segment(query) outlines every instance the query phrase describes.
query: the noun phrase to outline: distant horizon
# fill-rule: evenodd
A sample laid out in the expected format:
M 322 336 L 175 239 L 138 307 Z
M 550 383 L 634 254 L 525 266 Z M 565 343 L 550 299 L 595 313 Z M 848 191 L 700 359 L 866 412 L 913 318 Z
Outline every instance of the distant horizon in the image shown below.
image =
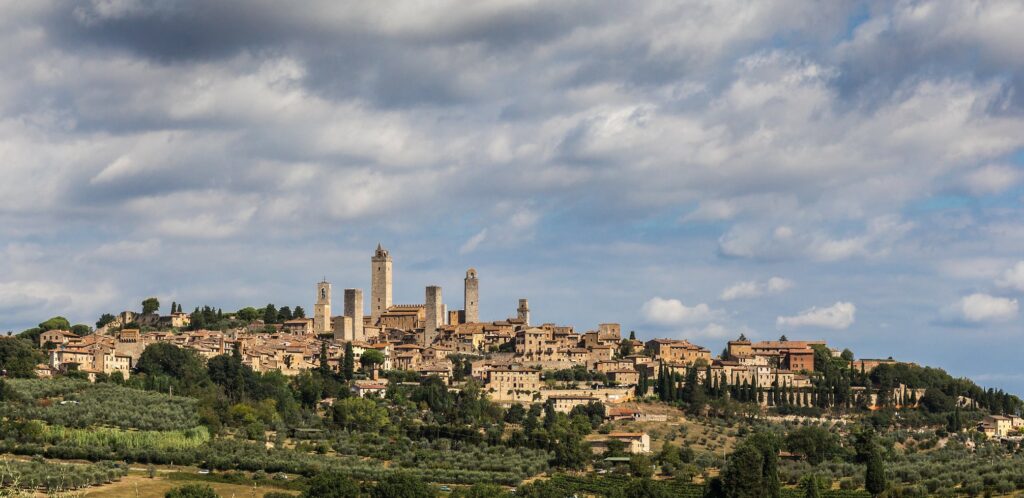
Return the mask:
M 482 2 L 430 6 L 402 0 L 345 8 L 320 0 L 297 7 L 274 2 L 38 1 L 5 4 L 0 23 L 0 153 L 0 330 L 17 332 L 55 315 L 92 325 L 100 314 L 138 305 L 139 296 L 229 307 L 313 303 L 315 282 L 326 275 L 336 286 L 369 289 L 368 260 L 379 241 L 395 256 L 395 301 L 421 301 L 424 284 L 442 285 L 448 303 L 460 302 L 464 269 L 480 271 L 481 317 L 506 317 L 525 296 L 538 320 L 588 327 L 613 320 L 645 337 L 685 338 L 708 347 L 736 336 L 821 338 L 867 357 L 887 356 L 945 369 L 988 386 L 1024 394 L 1022 362 L 1024 269 L 1024 3 L 1002 0 L 981 4 L 943 0 L 888 2 Z
M 579 323 L 548 320 L 534 313 L 535 305 L 533 300 L 524 295 L 520 298 L 530 299 L 531 326 L 538 326 L 547 323 L 563 326 L 571 326 L 578 332 L 596 330 L 600 323 L 618 323 L 622 325 L 622 334 L 624 338 L 635 331 L 638 339 L 644 342 L 659 338 L 684 339 L 696 345 L 707 348 L 713 357 L 718 357 L 729 341 L 734 340 L 744 333 L 752 342 L 777 340 L 784 335 L 790 340 L 801 341 L 825 340 L 829 347 L 840 351 L 847 349 L 853 351 L 856 359 L 892 359 L 925 367 L 940 368 L 957 377 L 967 378 L 986 388 L 1000 388 L 1010 393 L 1020 396 L 1024 393 L 967 375 L 962 375 L 944 366 L 910 358 L 897 357 L 893 354 L 865 355 L 849 345 L 826 337 L 824 333 L 816 335 L 810 332 L 790 331 L 778 331 L 776 335 L 765 335 L 752 330 L 738 332 L 735 336 L 702 339 L 668 334 L 659 335 L 651 332 L 650 326 L 638 328 L 613 319 L 599 321 L 581 327 Z M 160 314 L 165 315 L 172 302 L 183 305 L 183 312 L 190 313 L 197 307 L 209 306 L 227 313 L 233 313 L 245 307 L 252 307 L 258 310 L 272 304 L 279 309 L 283 306 L 289 306 L 293 311 L 296 305 L 302 307 L 307 318 L 311 318 L 316 296 L 316 284 L 324 280 L 332 286 L 332 316 L 339 316 L 342 301 L 333 297 L 337 289 L 356 288 L 363 290 L 365 296 L 370 296 L 369 259 L 367 255 L 365 286 L 338 286 L 325 275 L 311 284 L 310 299 L 305 302 L 286 301 L 249 304 L 233 307 L 226 307 L 207 302 L 186 306 L 175 298 L 166 298 L 158 294 L 139 297 L 136 304 L 117 310 L 100 311 L 92 320 L 76 320 L 66 317 L 72 325 L 82 323 L 94 328 L 96 320 L 104 313 L 118 314 L 124 311 L 139 311 L 143 300 L 154 296 L 160 303 Z M 461 305 L 449 306 L 452 299 L 461 304 L 463 295 L 461 285 L 454 290 L 442 285 L 442 289 L 449 289 L 444 295 L 444 303 L 449 311 L 461 309 Z M 481 312 L 481 322 L 493 322 L 515 317 L 515 306 L 519 304 L 517 298 L 509 303 L 510 312 L 507 316 L 488 318 L 485 312 Z M 481 297 L 481 310 L 494 309 L 500 307 L 488 302 L 486 297 Z M 393 305 L 423 304 L 413 299 L 403 300 L 396 298 Z M 401 255 L 392 253 L 396 268 L 400 268 Z M 25 329 L 36 327 L 38 323 L 9 331 L 15 334 Z M 481 288 L 487 289 L 487 278 L 480 273 Z M 364 303 L 364 313 L 369 316 L 369 305 Z M 395 276 L 395 283 L 397 289 L 401 277 Z M 56 315 L 40 318 L 40 322 Z M 436 284 L 424 283 L 421 288 Z M 407 282 L 400 288 L 409 288 Z M 710 346 L 721 342 L 720 346 Z M 466 266 L 472 268 L 480 270 L 474 266 Z

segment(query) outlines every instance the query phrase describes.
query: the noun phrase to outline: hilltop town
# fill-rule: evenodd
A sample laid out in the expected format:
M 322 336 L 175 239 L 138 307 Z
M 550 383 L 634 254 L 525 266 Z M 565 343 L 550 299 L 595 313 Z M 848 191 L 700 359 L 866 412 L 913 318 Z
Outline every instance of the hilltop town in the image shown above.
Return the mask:
M 555 410 L 567 414 L 577 407 L 599 402 L 623 417 L 645 417 L 634 410 L 614 408 L 625 403 L 659 393 L 663 375 L 672 376 L 673 391 L 682 388 L 690 377 L 723 393 L 767 408 L 862 407 L 873 411 L 882 407 L 918 407 L 927 389 L 898 383 L 875 390 L 847 379 L 841 389 L 814 366 L 824 360 L 845 364 L 851 372 L 867 378 L 879 365 L 897 365 L 896 359 L 855 358 L 852 352 L 835 349 L 822 340 L 751 341 L 742 336 L 730 341 L 720 355 L 685 339 L 657 338 L 642 342 L 631 333 L 624 337 L 619 323 L 602 323 L 589 330 L 577 331 L 574 326 L 532 322 L 528 299 L 520 299 L 512 317 L 484 322 L 479 317 L 481 278 L 473 267 L 465 272 L 461 309 L 448 310 L 440 286 L 426 286 L 422 305 L 393 303 L 393 262 L 390 252 L 379 244 L 370 259 L 371 285 L 368 315 L 362 288 L 345 288 L 342 315 L 332 315 L 332 284 L 326 281 L 317 282 L 313 318 L 305 317 L 301 306 L 296 307 L 297 316 L 272 309 L 250 309 L 228 314 L 208 308 L 186 313 L 175 302 L 168 313 L 124 311 L 110 318 L 91 334 L 80 336 L 59 328 L 39 333 L 38 342 L 50 361 L 35 368 L 39 378 L 74 370 L 94 381 L 100 376 L 128 379 L 146 347 L 161 342 L 193 350 L 206 359 L 234 352 L 255 372 L 278 371 L 289 377 L 325 365 L 338 374 L 359 364 L 362 371 L 350 388 L 359 396 L 384 394 L 389 380 L 379 373 L 397 370 L 416 374 L 419 378 L 436 377 L 455 388 L 470 378 L 477 380 L 491 400 L 505 405 L 551 402 Z M 993 414 L 982 421 L 978 428 L 988 436 L 1009 437 L 1024 425 L 1024 419 L 1014 414 Z M 976 406 L 978 400 L 962 394 L 955 402 L 960 407 Z M 202 324 L 231 324 L 211 330 Z
M 370 258 L 371 287 L 367 303 L 361 288 L 344 288 L 341 315 L 332 313 L 332 283 L 316 282 L 311 318 L 302 306 L 247 307 L 231 312 L 203 304 L 187 312 L 175 301 L 162 313 L 158 298 L 143 298 L 140 309 L 102 314 L 94 327 L 54 317 L 0 342 L 0 489 L 57 493 L 93 486 L 112 496 L 290 496 L 317 497 L 404 496 L 686 496 L 731 497 L 822 496 L 840 497 L 1005 494 L 1024 488 L 1022 403 L 1019 397 L 950 376 L 943 370 L 892 359 L 863 358 L 822 340 L 750 340 L 740 334 L 717 353 L 683 338 L 653 338 L 642 341 L 616 323 L 599 323 L 580 331 L 568 324 L 536 323 L 526 297 L 508 308 L 511 316 L 490 321 L 479 315 L 488 284 L 474 267 L 465 271 L 461 308 L 448 309 L 440 286 L 425 285 L 423 304 L 394 304 L 392 254 L 379 244 Z M 941 472 L 936 462 L 954 462 L 957 467 Z M 10 455 L 33 455 L 28 462 Z

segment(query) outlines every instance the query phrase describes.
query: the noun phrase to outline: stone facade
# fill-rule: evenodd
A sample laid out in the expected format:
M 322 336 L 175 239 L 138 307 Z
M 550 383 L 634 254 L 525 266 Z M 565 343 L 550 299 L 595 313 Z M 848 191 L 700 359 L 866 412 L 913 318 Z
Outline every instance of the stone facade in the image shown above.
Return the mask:
M 467 270 L 464 282 L 464 323 L 475 323 L 479 322 L 479 282 L 477 272 L 473 267 Z
M 332 332 L 331 313 L 331 284 L 325 280 L 317 283 L 317 299 L 314 308 L 314 318 L 313 329 L 316 334 L 328 334 Z
M 379 244 L 371 261 L 371 324 L 376 325 L 381 315 L 387 311 L 392 305 L 392 287 L 393 283 L 392 266 L 392 260 L 388 251 Z
M 442 290 L 440 286 L 427 286 L 425 293 L 425 302 L 426 314 L 424 328 L 424 346 L 430 346 L 436 339 L 439 327 L 443 326 L 444 310 L 442 300 Z
M 352 325 L 351 335 L 346 332 L 345 336 L 350 340 L 357 340 L 361 341 L 365 340 L 365 335 L 363 326 L 364 322 L 363 315 L 364 311 L 363 304 L 363 294 L 361 289 L 345 289 L 344 294 L 344 316 L 350 318 Z
M 530 323 L 530 314 L 529 307 L 527 299 L 519 299 L 519 305 L 517 311 L 517 318 L 522 321 L 524 325 L 528 327 Z

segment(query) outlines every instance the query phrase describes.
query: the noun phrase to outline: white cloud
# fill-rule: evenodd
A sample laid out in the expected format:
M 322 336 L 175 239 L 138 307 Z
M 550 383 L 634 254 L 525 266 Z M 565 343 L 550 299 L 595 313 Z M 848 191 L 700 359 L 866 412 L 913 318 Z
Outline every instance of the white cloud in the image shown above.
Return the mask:
M 485 228 L 471 237 L 460 247 L 459 252 L 461 254 L 467 254 L 475 251 L 480 244 L 486 239 L 488 230 L 489 229 Z
M 1000 287 L 1011 288 L 1015 290 L 1024 292 L 1024 261 L 1019 261 L 1012 267 L 1005 270 L 996 282 Z
M 897 242 L 904 238 L 914 225 L 897 215 L 884 215 L 867 220 L 861 233 L 838 237 L 821 230 L 809 228 L 799 229 L 789 225 L 770 226 L 755 224 L 736 224 L 719 239 L 719 250 L 726 256 L 756 259 L 808 259 L 825 262 L 833 262 L 856 258 L 876 258 L 886 256 Z
M 1012 187 L 1021 180 L 1021 174 L 1019 170 L 1011 166 L 1003 165 L 988 165 L 968 173 L 963 180 L 964 184 L 970 192 L 976 195 L 993 194 L 998 194 Z
M 794 283 L 793 281 L 780 277 L 771 277 L 766 282 L 751 281 L 741 282 L 729 287 L 721 292 L 720 299 L 724 301 L 758 297 L 767 294 L 774 294 L 783 292 L 793 287 Z
M 807 326 L 833 329 L 838 330 L 846 329 L 855 322 L 856 307 L 853 303 L 840 301 L 829 307 L 821 308 L 815 307 L 802 311 L 794 316 L 778 316 L 776 322 L 777 326 L 781 328 L 794 328 Z
M 643 304 L 641 311 L 642 315 L 648 322 L 658 325 L 667 326 L 698 323 L 709 321 L 724 316 L 723 311 L 711 309 L 706 303 L 700 303 L 694 306 L 687 306 L 677 299 L 666 299 L 659 297 L 654 297 Z
M 692 338 L 711 340 L 732 339 L 738 337 L 742 334 L 750 337 L 754 335 L 754 331 L 750 328 L 746 326 L 731 327 L 715 322 L 706 324 L 704 327 L 687 329 L 682 332 L 682 337 L 687 339 Z
M 982 293 L 975 293 L 964 297 L 952 306 L 952 310 L 958 317 L 970 323 L 993 322 L 1005 322 L 1016 317 L 1019 309 L 1018 300 L 994 296 Z

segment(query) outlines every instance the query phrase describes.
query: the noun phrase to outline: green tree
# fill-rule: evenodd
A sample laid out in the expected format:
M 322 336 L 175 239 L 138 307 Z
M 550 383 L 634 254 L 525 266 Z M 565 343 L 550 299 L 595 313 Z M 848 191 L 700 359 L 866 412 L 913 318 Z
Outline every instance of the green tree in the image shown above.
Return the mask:
M 71 332 L 79 336 L 84 336 L 88 335 L 92 333 L 92 328 L 85 324 L 77 324 L 70 327 L 70 332 Z
M 19 337 L 0 337 L 0 370 L 6 370 L 8 377 L 29 378 L 35 377 L 34 369 L 37 364 L 43 361 L 43 357 L 41 353 L 35 349 L 33 344 Z
M 69 330 L 71 325 L 67 319 L 61 316 L 55 316 L 39 324 L 38 327 L 42 333 L 51 330 Z
M 805 426 L 794 430 L 787 434 L 785 440 L 785 446 L 791 452 L 804 455 L 812 465 L 817 465 L 837 454 L 840 450 L 838 438 L 826 429 L 818 426 Z
M 816 476 L 812 474 L 804 480 L 804 484 L 805 498 L 820 498 L 819 486 L 818 485 L 818 480 Z
M 115 316 L 109 313 L 103 313 L 96 323 L 96 328 L 99 329 L 116 320 Z
M 142 300 L 142 314 L 146 315 L 158 312 L 160 307 L 159 300 L 155 297 L 150 297 Z
M 953 433 L 960 433 L 963 429 L 963 422 L 962 417 L 959 406 L 956 406 L 953 412 L 949 415 L 947 427 L 948 432 Z
M 139 372 L 147 375 L 147 382 L 153 382 L 152 387 L 167 385 L 175 385 L 177 390 L 183 389 L 187 392 L 198 392 L 210 380 L 203 360 L 194 350 L 181 348 L 168 343 L 155 343 L 146 347 L 140 356 L 137 366 Z
M 236 312 L 236 317 L 245 322 L 251 322 L 256 320 L 259 316 L 259 311 L 252 307 L 246 307 L 241 309 Z
M 329 364 L 327 341 L 322 341 L 319 356 L 319 370 L 322 377 L 327 378 L 331 376 L 331 372 Z
M 171 489 L 165 493 L 165 498 L 220 498 L 211 486 L 204 484 L 189 484 L 183 486 Z
M 874 448 L 867 462 L 865 473 L 865 489 L 874 496 L 877 496 L 886 490 L 887 485 L 886 481 L 884 464 L 882 460 L 881 454 L 878 448 Z
M 623 495 L 632 498 L 670 498 L 674 496 L 664 485 L 648 478 L 641 478 L 639 479 L 631 479 L 623 489 Z
M 360 362 L 363 369 L 368 372 L 372 370 L 376 367 L 383 364 L 385 361 L 384 355 L 381 351 L 373 349 L 365 350 L 360 358 Z
M 630 456 L 629 466 L 631 474 L 635 477 L 646 478 L 650 478 L 653 472 L 653 465 L 650 458 L 642 454 L 634 454 Z
M 344 349 L 343 368 L 343 373 L 346 380 L 352 380 L 354 376 L 355 361 L 353 349 L 351 342 L 347 342 Z
M 722 473 L 722 486 L 726 496 L 733 498 L 764 498 L 764 485 L 761 470 L 764 464 L 763 457 L 756 447 L 751 444 L 741 444 L 729 457 Z
M 390 473 L 380 481 L 371 489 L 370 496 L 373 498 L 433 498 L 437 495 L 432 488 L 422 481 L 410 475 L 399 472 Z
M 296 306 L 291 316 L 295 319 L 304 318 L 306 317 L 304 309 L 300 306 Z
M 289 320 L 293 319 L 293 314 L 291 309 L 287 305 L 280 308 L 277 314 L 277 320 L 282 323 Z
M 357 498 L 361 496 L 359 487 L 357 483 L 347 476 L 335 473 L 319 473 L 309 481 L 309 487 L 306 492 L 301 496 L 304 498 Z
M 450 496 L 453 498 L 511 498 L 513 495 L 498 485 L 487 483 L 477 483 L 467 488 L 454 490 Z
M 381 430 L 390 423 L 388 409 L 379 406 L 374 400 L 355 397 L 337 400 L 332 407 L 332 420 L 337 426 L 351 430 L 356 430 L 366 432 L 373 432 Z
M 263 311 L 263 317 L 264 323 L 269 324 L 277 323 L 278 315 L 276 307 L 272 304 L 268 304 Z

